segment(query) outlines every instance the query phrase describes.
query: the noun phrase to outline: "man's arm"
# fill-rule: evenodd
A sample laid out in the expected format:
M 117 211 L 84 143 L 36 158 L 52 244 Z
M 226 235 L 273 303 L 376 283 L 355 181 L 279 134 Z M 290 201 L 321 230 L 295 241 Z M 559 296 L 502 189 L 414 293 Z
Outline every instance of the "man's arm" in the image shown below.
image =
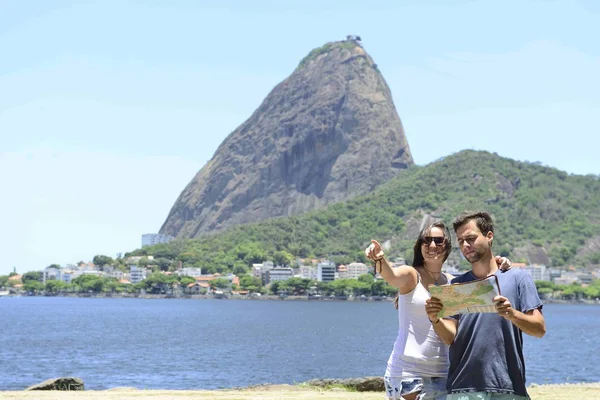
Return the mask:
M 544 336 L 546 332 L 545 320 L 541 311 L 537 308 L 524 313 L 514 309 L 507 298 L 503 296 L 496 296 L 493 301 L 496 302 L 496 310 L 499 315 L 510 321 L 525 333 L 531 336 L 534 336 L 540 338 Z
M 446 345 L 451 345 L 454 341 L 457 332 L 458 320 L 451 318 L 438 318 L 437 314 L 443 309 L 443 305 L 439 299 L 432 297 L 426 301 L 426 311 L 437 335 Z

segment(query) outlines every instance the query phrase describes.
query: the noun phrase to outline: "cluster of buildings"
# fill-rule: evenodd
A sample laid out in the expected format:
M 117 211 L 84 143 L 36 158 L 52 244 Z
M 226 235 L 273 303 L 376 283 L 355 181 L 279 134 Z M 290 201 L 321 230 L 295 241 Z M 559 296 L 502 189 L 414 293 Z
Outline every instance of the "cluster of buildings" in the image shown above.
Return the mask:
M 275 281 L 283 281 L 295 277 L 324 282 L 329 282 L 339 279 L 356 279 L 361 275 L 368 273 L 373 268 L 362 263 L 354 263 L 336 266 L 331 260 L 297 260 L 295 268 L 275 265 L 272 261 L 266 261 L 260 264 L 253 264 L 251 274 L 260 279 L 263 285 L 267 285 Z M 125 260 L 128 267 L 128 272 L 110 265 L 98 266 L 91 262 L 81 262 L 77 264 L 68 264 L 63 267 L 49 266 L 42 271 L 42 283 L 52 280 L 57 280 L 70 284 L 77 278 L 84 275 L 91 275 L 104 278 L 113 278 L 124 284 L 134 284 L 144 281 L 152 272 L 152 268 L 139 265 L 141 258 L 147 259 L 150 263 L 154 260 L 154 256 L 132 256 Z M 219 274 L 203 275 L 201 268 L 184 267 L 180 262 L 176 271 L 161 272 L 166 275 L 188 276 L 194 278 L 196 282 L 188 284 L 184 290 L 189 293 L 202 293 L 211 290 L 211 281 L 220 278 L 226 280 L 230 286 L 239 284 L 239 277 L 232 274 Z M 18 289 L 21 285 L 21 274 L 11 277 L 12 286 Z M 308 265 L 303 264 L 308 261 Z
M 541 264 L 512 263 L 512 268 L 520 268 L 526 271 L 531 276 L 534 281 L 548 281 L 558 285 L 569 285 L 574 283 L 581 284 L 589 284 L 596 279 L 600 279 L 600 269 L 581 270 L 573 266 L 558 268 L 551 268 Z
M 295 277 L 312 280 L 320 282 L 330 282 L 339 279 L 356 279 L 361 275 L 369 273 L 373 268 L 363 263 L 354 263 L 336 266 L 335 263 L 329 260 L 321 260 L 314 259 L 310 260 L 296 260 L 296 268 L 279 266 L 275 266 L 273 262 L 269 261 L 252 265 L 252 276 L 261 279 L 264 286 L 274 281 L 283 281 Z
M 511 267 L 521 269 L 528 273 L 534 281 L 544 281 L 551 282 L 557 285 L 569 285 L 574 283 L 579 284 L 590 284 L 593 280 L 600 279 L 600 269 L 596 269 L 582 270 L 572 266 L 557 268 L 551 268 L 541 264 L 535 264 L 519 263 L 513 262 Z M 461 274 L 465 271 L 460 271 L 452 267 L 448 267 L 443 269 L 444 271 L 456 276 Z
M 253 264 L 250 273 L 254 278 L 259 278 L 263 285 L 267 285 L 273 282 L 282 281 L 295 277 L 321 282 L 331 282 L 338 279 L 355 279 L 372 271 L 372 266 L 362 263 L 355 262 L 347 265 L 337 265 L 328 259 L 297 259 L 293 267 L 275 265 L 272 261 Z M 93 275 L 98 277 L 113 278 L 123 284 L 134 284 L 144 281 L 152 272 L 152 268 L 139 265 L 140 259 L 145 258 L 152 264 L 153 256 L 132 256 L 125 259 L 128 271 L 123 271 L 110 265 L 98 266 L 90 262 L 81 262 L 77 264 L 69 264 L 61 268 L 54 266 L 48 267 L 42 271 L 43 284 L 49 280 L 59 280 L 69 284 L 78 277 L 84 275 Z M 563 268 L 550 268 L 540 264 L 513 263 L 511 268 L 519 268 L 525 270 L 536 281 L 548 281 L 558 285 L 568 285 L 574 283 L 586 285 L 600 278 L 600 269 L 581 270 L 572 266 Z M 239 283 L 239 278 L 232 274 L 223 275 L 219 274 L 203 275 L 201 268 L 184 267 L 180 261 L 175 271 L 161 273 L 168 275 L 188 276 L 194 278 L 195 282 L 188 284 L 186 288 L 180 288 L 189 293 L 204 293 L 211 290 L 211 281 L 219 278 L 226 279 L 230 287 Z M 141 240 L 148 245 L 159 243 L 165 243 L 173 238 L 159 234 L 145 234 Z M 463 272 L 448 266 L 443 270 L 457 276 Z M 10 278 L 13 286 L 20 283 L 20 276 L 16 275 Z M 404 259 L 399 258 L 394 261 L 393 266 L 404 265 Z M 382 279 L 378 274 L 375 278 Z
M 154 256 L 133 256 L 126 259 L 126 263 L 130 271 L 128 273 L 109 265 L 99 266 L 95 265 L 91 262 L 86 263 L 72 264 L 68 264 L 62 268 L 53 267 L 53 266 L 48 267 L 42 271 L 42 276 L 44 284 L 48 280 L 59 280 L 66 283 L 70 283 L 79 276 L 86 275 L 93 275 L 99 277 L 116 279 L 121 283 L 127 283 L 135 284 L 145 280 L 152 271 L 152 269 L 137 265 L 143 257 L 150 261 L 154 260 Z M 180 268 L 175 271 L 164 274 L 173 274 L 183 276 L 198 277 L 202 275 L 201 268 Z
M 305 260 L 298 260 L 296 268 L 275 265 L 271 260 L 258 264 L 253 264 L 251 274 L 260 279 L 263 285 L 276 281 L 284 281 L 293 277 L 308 279 L 323 282 L 329 282 L 339 279 L 356 279 L 361 275 L 369 273 L 373 268 L 363 263 L 354 263 L 336 266 L 331 260 L 310 260 L 308 265 L 304 264 Z M 59 280 L 69 284 L 78 277 L 84 275 L 93 275 L 99 277 L 118 279 L 118 282 L 135 284 L 145 280 L 153 269 L 137 265 L 143 257 L 151 262 L 154 260 L 153 256 L 133 256 L 125 259 L 130 272 L 125 272 L 109 265 L 101 266 L 96 266 L 92 262 L 66 265 L 62 268 L 50 266 L 42 271 L 43 282 L 50 280 Z M 203 276 L 201 268 L 183 267 L 180 262 L 179 268 L 172 272 L 162 272 L 167 275 L 189 276 L 196 279 L 199 288 L 208 288 L 211 280 L 218 278 L 226 278 L 234 285 L 239 278 L 232 274 L 226 275 L 216 274 Z

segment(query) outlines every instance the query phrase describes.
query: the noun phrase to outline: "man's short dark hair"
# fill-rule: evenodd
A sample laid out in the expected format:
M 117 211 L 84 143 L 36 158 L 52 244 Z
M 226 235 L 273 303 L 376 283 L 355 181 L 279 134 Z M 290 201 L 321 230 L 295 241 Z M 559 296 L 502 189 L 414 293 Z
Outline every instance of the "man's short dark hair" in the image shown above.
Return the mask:
M 457 217 L 453 222 L 453 227 L 456 232 L 460 227 L 474 219 L 476 225 L 483 235 L 487 235 L 488 231 L 494 233 L 494 229 L 492 217 L 488 212 L 484 211 L 465 211 Z

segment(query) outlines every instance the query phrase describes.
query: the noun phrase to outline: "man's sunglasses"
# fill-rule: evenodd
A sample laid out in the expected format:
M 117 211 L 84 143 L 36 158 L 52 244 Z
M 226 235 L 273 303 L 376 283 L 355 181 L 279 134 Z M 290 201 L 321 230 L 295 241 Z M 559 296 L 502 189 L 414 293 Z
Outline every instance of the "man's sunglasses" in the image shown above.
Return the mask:
M 436 244 L 434 245 L 443 245 L 445 242 L 445 238 L 443 237 L 432 237 L 426 236 L 425 238 L 424 236 L 424 240 L 423 244 L 425 245 L 429 245 L 432 241 Z

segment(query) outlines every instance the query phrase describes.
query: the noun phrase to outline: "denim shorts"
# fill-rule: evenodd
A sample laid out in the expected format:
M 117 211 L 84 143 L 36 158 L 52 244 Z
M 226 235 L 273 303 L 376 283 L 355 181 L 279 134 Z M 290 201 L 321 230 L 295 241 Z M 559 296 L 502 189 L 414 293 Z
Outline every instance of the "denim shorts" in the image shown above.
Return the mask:
M 426 377 L 410 379 L 384 376 L 384 381 L 388 400 L 401 400 L 403 395 L 420 392 L 416 400 L 445 400 L 447 395 L 446 386 L 446 377 Z

